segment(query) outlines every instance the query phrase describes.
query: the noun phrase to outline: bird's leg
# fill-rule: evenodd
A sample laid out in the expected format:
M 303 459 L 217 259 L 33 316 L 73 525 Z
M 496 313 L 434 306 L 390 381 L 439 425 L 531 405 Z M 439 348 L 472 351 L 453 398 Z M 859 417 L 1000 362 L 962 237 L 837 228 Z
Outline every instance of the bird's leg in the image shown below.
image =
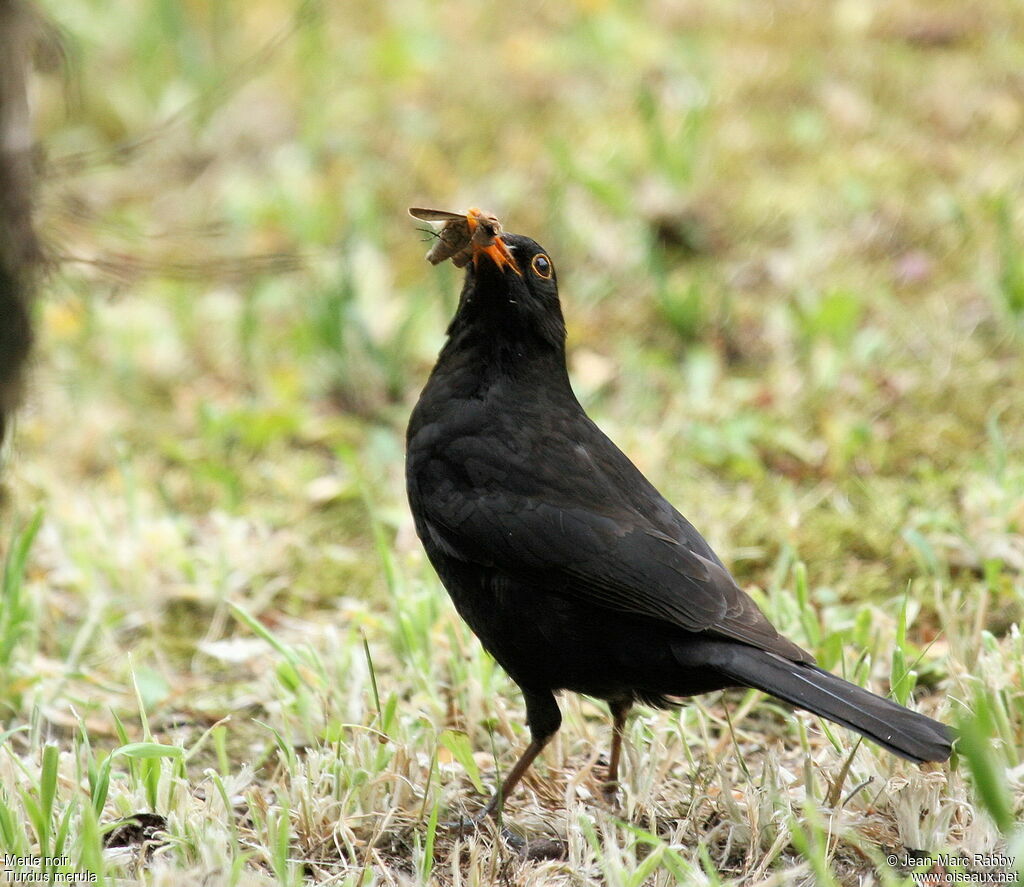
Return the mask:
M 610 701 L 609 705 L 613 720 L 612 739 L 607 779 L 603 786 L 603 793 L 610 798 L 616 794 L 618 787 L 618 772 L 621 755 L 624 728 L 628 714 L 632 706 L 632 701 L 628 699 Z
M 541 740 L 533 739 L 493 796 L 481 815 L 481 818 L 498 813 L 501 809 L 505 799 L 509 796 L 532 763 L 540 753 L 551 737 L 549 736 Z
M 500 816 L 504 800 L 510 795 L 533 762 L 561 726 L 561 714 L 553 696 L 548 690 L 537 693 L 523 691 L 527 712 L 527 722 L 531 732 L 531 742 L 523 753 L 488 804 L 481 815 L 481 819 L 489 815 Z

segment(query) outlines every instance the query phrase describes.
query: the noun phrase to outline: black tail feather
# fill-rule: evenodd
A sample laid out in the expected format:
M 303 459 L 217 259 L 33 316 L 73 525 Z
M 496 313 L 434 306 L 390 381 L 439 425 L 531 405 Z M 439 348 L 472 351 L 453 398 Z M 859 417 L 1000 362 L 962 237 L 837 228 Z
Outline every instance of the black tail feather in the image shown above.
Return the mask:
M 734 647 L 721 668 L 741 685 L 757 689 L 860 733 L 895 754 L 914 762 L 943 761 L 950 756 L 954 733 L 949 727 L 811 665 L 793 662 L 771 653 L 748 647 Z

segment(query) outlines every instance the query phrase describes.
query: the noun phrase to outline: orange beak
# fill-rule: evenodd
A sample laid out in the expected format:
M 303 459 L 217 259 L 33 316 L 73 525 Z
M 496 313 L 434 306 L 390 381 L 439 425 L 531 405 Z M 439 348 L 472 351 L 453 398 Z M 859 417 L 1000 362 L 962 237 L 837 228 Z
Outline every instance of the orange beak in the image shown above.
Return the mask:
M 485 254 L 498 268 L 503 270 L 506 266 L 511 268 L 516 274 L 521 276 L 521 272 L 508 247 L 504 242 L 500 234 L 492 235 L 492 242 L 488 245 L 481 245 L 478 241 L 477 230 L 480 225 L 480 210 L 471 207 L 467 214 L 467 221 L 471 238 L 474 265 L 481 254 Z

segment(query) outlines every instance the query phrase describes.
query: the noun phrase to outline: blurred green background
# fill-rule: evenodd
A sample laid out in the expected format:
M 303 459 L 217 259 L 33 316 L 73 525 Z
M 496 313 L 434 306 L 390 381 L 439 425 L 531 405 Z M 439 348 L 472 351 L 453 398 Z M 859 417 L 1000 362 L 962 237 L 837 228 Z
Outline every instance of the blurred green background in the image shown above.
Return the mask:
M 1024 137 L 1024 7 L 1013 0 L 778 2 L 331 3 L 64 0 L 43 4 L 62 36 L 63 66 L 38 78 L 35 109 L 43 156 L 38 223 L 54 265 L 38 310 L 39 347 L 8 473 L 14 528 L 43 510 L 19 600 L 0 627 L 0 710 L 11 724 L 30 723 L 27 760 L 51 737 L 95 747 L 143 739 L 186 746 L 230 712 L 234 721 L 216 726 L 221 778 L 294 744 L 327 743 L 339 768 L 358 760 L 372 777 L 395 763 L 340 744 L 352 723 L 381 728 L 414 764 L 404 777 L 424 800 L 353 791 L 322 820 L 429 808 L 439 729 L 457 726 L 489 759 L 499 720 L 498 755 L 507 767 L 523 737 L 520 699 L 456 620 L 416 543 L 403 492 L 403 428 L 455 305 L 461 273 L 422 261 L 428 245 L 405 207 L 485 208 L 546 246 L 559 271 L 574 386 L 589 412 L 707 537 L 780 627 L 835 669 L 884 681 L 914 663 L 920 690 L 968 700 L 976 683 L 997 690 L 1001 766 L 1016 765 L 1024 733 L 1020 620 L 1024 563 L 1024 254 L 1021 250 Z M 197 777 L 175 758 L 157 759 L 155 777 L 127 769 L 98 820 L 135 811 L 151 778 L 153 808 L 176 809 L 168 784 Z M 754 884 L 758 865 L 787 868 L 773 833 L 745 868 L 713 841 L 698 869 Z M 286 853 L 273 863 L 282 819 L 255 819 L 251 867 L 284 882 L 298 870 Z M 204 857 L 201 827 L 179 828 L 168 860 L 203 871 L 239 858 L 229 841 Z M 572 701 L 564 759 L 606 738 L 595 708 Z M 924 848 L 989 840 L 939 817 Z M 693 728 L 653 715 L 634 731 L 640 752 L 659 730 Z M 909 846 L 896 813 L 868 841 Z M 448 805 L 469 787 L 469 767 L 435 789 Z M 292 764 L 255 780 L 296 792 Z M 953 809 L 968 803 L 957 780 L 942 790 Z M 429 879 L 411 843 L 401 852 Z

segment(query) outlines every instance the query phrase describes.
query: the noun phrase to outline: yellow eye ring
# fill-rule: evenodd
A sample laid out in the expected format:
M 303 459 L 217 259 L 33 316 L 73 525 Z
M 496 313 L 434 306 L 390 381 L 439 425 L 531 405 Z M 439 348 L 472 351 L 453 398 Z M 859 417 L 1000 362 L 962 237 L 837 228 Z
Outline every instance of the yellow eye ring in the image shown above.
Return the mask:
M 534 273 L 539 277 L 543 279 L 551 279 L 553 272 L 553 268 L 552 264 L 547 256 L 543 254 L 538 254 L 532 259 L 531 267 Z

